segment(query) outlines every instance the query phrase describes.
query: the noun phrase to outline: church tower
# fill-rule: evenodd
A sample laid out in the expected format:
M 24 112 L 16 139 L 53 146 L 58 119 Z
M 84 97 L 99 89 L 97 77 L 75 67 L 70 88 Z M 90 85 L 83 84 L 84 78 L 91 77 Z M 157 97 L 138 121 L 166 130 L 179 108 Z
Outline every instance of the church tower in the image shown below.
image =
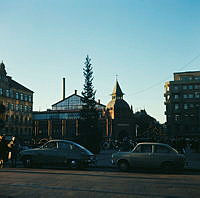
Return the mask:
M 118 82 L 118 80 L 117 79 L 113 90 L 113 91 L 111 95 L 112 97 L 111 101 L 107 104 L 106 109 L 107 115 L 109 116 L 110 130 L 108 133 L 112 138 L 117 139 L 123 139 L 123 137 L 133 137 L 133 134 L 135 134 L 134 119 L 133 113 L 131 108 L 130 108 L 128 103 L 123 99 L 124 94 L 122 91 Z

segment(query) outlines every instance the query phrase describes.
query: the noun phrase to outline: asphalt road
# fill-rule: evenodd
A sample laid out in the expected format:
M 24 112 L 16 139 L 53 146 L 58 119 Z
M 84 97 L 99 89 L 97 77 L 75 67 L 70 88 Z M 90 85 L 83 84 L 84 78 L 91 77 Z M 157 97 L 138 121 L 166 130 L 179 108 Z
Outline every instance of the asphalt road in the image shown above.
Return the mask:
M 94 169 L 82 171 L 76 171 L 60 169 L 45 169 L 5 168 L 0 169 L 0 198 L 72 198 L 70 197 L 77 198 L 122 198 L 126 197 L 135 198 L 200 198 L 200 173 L 195 172 L 191 173 L 167 174 L 151 172 L 119 172 L 115 170 L 110 170 L 104 171 L 100 169 Z

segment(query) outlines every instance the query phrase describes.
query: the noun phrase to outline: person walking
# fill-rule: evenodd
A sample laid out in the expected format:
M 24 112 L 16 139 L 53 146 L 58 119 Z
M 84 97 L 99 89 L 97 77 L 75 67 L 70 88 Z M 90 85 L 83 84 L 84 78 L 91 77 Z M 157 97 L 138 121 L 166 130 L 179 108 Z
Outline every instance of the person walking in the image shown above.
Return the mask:
M 12 146 L 10 150 L 11 154 L 11 167 L 14 168 L 15 168 L 17 163 L 15 162 L 17 162 L 17 158 L 19 150 L 19 147 L 16 141 L 14 139 Z
M 0 168 L 3 168 L 5 166 L 5 162 L 7 162 L 8 158 L 8 149 L 7 144 L 5 138 L 5 136 L 1 136 L 0 143 Z

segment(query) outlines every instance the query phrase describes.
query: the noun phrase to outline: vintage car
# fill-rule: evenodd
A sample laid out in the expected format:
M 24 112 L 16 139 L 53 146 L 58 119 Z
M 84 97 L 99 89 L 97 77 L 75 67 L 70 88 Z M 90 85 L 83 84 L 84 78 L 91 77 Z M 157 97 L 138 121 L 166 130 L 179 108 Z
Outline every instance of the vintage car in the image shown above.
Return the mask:
M 96 161 L 95 155 L 85 148 L 78 144 L 74 142 L 66 140 L 51 140 L 42 146 L 38 148 L 31 149 L 25 150 L 20 152 L 19 157 L 20 155 L 20 159 L 23 163 L 24 167 L 43 166 L 63 166 L 74 169 L 79 168 L 83 168 L 95 163 Z
M 184 168 L 185 162 L 185 157 L 183 154 L 179 154 L 175 149 L 170 146 L 166 144 L 161 143 L 157 143 L 143 142 L 145 143 L 141 143 L 137 144 L 133 150 L 128 152 L 117 152 L 112 154 L 112 163 L 118 167 L 121 171 L 126 171 L 131 168 L 156 168 L 164 170 L 179 170 Z

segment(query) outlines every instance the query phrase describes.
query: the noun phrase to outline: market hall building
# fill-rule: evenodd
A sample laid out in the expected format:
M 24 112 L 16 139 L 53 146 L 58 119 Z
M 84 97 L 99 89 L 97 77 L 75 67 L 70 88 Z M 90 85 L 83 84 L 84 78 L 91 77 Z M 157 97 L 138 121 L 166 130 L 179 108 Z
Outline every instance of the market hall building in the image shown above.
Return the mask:
M 82 109 L 83 103 L 81 99 L 83 97 L 77 94 L 77 90 L 71 95 L 65 98 L 65 81 L 63 78 L 63 99 L 60 101 L 52 105 L 52 109 L 48 109 L 47 111 L 37 111 L 33 112 L 33 130 L 35 139 L 37 142 L 42 139 L 73 139 L 80 135 L 80 129 L 81 125 L 80 118 L 80 110 Z M 96 107 L 98 111 L 99 115 L 98 124 L 98 132 L 100 132 L 104 138 L 118 139 L 122 139 L 127 136 L 131 137 L 135 137 L 135 126 L 134 115 L 132 110 L 127 103 L 123 98 L 124 93 L 122 92 L 118 82 L 117 79 L 111 96 L 111 101 L 106 105 L 101 104 L 99 99 L 96 103 Z

